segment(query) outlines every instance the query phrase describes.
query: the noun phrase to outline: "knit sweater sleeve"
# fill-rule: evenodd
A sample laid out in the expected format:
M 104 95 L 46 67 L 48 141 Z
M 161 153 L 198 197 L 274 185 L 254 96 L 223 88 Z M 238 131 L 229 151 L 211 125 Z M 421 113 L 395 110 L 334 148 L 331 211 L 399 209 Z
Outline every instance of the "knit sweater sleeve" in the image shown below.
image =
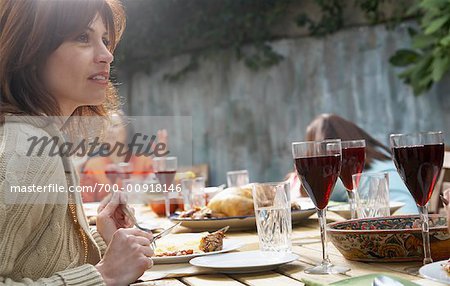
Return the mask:
M 91 233 L 100 250 L 101 254 L 102 258 L 103 257 L 105 253 L 107 248 L 107 244 L 106 243 L 100 234 L 95 230 L 91 229 Z
M 57 156 L 50 156 L 40 155 L 35 152 L 29 153 L 25 143 L 31 132 L 35 132 L 32 127 L 21 124 L 4 125 L 0 128 L 0 168 L 0 285 L 14 286 L 23 285 L 104 285 L 101 275 L 93 265 L 86 264 L 76 267 L 56 270 L 52 274 L 52 270 L 46 269 L 46 265 L 40 265 L 35 276 L 24 277 L 16 272 L 19 264 L 33 259 L 24 254 L 24 250 L 46 229 L 46 224 L 52 215 L 56 204 L 67 204 L 67 194 L 34 191 L 26 192 L 13 192 L 14 188 L 26 189 L 30 190 L 33 186 L 47 186 L 54 184 L 67 187 L 63 170 L 61 164 L 61 159 Z M 29 269 L 25 273 L 35 273 L 37 270 Z M 37 273 L 45 273 L 42 278 Z M 28 256 L 39 255 L 35 253 Z M 45 136 L 45 132 L 39 135 Z

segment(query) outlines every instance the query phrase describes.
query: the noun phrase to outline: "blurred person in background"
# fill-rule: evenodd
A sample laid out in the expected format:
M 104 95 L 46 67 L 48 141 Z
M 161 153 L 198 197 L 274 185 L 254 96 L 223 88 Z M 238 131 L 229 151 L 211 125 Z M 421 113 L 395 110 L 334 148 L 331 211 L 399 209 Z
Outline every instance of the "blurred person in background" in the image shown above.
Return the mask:
M 119 188 L 123 186 L 123 180 L 132 178 L 138 180 L 143 180 L 151 174 L 153 174 L 152 157 L 142 154 L 138 156 L 134 150 L 130 149 L 135 132 L 132 124 L 122 111 L 115 111 L 110 114 L 110 123 L 105 133 L 104 143 L 108 143 L 113 148 L 120 143 L 124 146 L 124 150 L 117 148 L 114 151 L 102 149 L 101 151 L 106 153 L 97 152 L 94 156 L 88 158 L 86 162 L 80 166 L 80 184 L 86 186 L 94 186 L 97 184 L 110 185 L 109 189 L 113 189 L 113 184 L 117 184 Z M 82 192 L 83 202 L 99 202 L 109 194 L 105 188 L 98 188 L 92 192 Z M 167 149 L 167 131 L 164 129 L 157 132 L 157 143 L 164 143 Z

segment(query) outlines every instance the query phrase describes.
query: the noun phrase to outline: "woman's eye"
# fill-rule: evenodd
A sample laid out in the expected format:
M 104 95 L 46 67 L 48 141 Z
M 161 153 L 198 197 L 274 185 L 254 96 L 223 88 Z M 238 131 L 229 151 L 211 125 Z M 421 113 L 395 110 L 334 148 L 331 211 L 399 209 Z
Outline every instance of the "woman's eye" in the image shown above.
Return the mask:
M 77 36 L 76 40 L 83 43 L 88 43 L 89 39 L 88 35 L 86 34 L 88 33 L 84 33 L 80 34 L 79 36 Z
M 109 42 L 111 41 L 107 39 L 103 39 L 103 42 L 106 47 L 109 47 L 111 42 Z

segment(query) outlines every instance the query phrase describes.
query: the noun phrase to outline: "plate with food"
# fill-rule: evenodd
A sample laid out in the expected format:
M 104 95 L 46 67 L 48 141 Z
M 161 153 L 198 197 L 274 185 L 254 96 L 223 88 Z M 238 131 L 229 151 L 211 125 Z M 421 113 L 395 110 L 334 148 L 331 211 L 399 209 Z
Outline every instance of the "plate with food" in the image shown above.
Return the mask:
M 227 229 L 223 229 L 210 233 L 206 232 L 200 233 L 194 233 L 172 234 L 158 240 L 156 244 L 155 254 L 152 258 L 153 262 L 156 264 L 187 263 L 191 259 L 195 257 L 221 253 L 232 251 L 244 246 L 244 244 L 238 240 L 226 238 L 224 234 Z
M 248 229 L 252 229 L 256 228 L 256 219 L 254 213 L 254 209 L 251 184 L 246 186 L 229 188 L 224 190 L 213 197 L 206 207 L 193 209 L 185 211 L 171 217 L 172 222 L 181 222 L 184 227 L 199 231 L 213 230 L 221 228 L 225 226 L 229 226 L 231 231 Z M 292 223 L 295 224 L 303 221 L 316 212 L 313 204 L 309 198 L 303 198 L 293 202 L 291 206 Z
M 422 266 L 419 270 L 420 275 L 425 278 L 428 279 L 447 284 L 450 284 L 450 260 L 442 260 L 444 261 L 440 261 L 432 263 Z

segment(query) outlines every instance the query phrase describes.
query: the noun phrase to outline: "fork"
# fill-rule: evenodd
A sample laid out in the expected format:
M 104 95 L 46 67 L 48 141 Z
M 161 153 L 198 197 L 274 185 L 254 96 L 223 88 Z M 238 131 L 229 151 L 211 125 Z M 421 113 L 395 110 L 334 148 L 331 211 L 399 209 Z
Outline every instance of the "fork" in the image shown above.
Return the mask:
M 156 240 L 157 240 L 165 236 L 170 233 L 173 229 L 181 224 L 181 222 L 178 223 L 162 231 L 157 235 L 153 237 L 153 238 L 150 242 L 150 247 L 151 245 L 152 249 L 156 249 Z M 152 232 L 152 230 L 141 226 L 138 224 L 136 218 L 133 213 L 129 208 L 128 205 L 124 205 L 123 209 L 126 215 L 131 219 L 133 224 L 139 229 L 146 232 Z
M 157 240 L 167 235 L 172 232 L 172 230 L 182 224 L 180 223 L 182 222 L 177 222 L 179 223 L 175 224 L 164 230 L 155 236 L 153 238 L 150 243 L 150 247 L 151 246 L 153 250 L 156 249 L 156 240 Z
M 152 230 L 141 226 L 137 223 L 137 220 L 133 213 L 129 208 L 127 204 L 126 206 L 124 203 L 122 210 L 123 208 L 124 213 L 131 219 L 133 224 L 139 229 L 146 232 L 152 232 Z

